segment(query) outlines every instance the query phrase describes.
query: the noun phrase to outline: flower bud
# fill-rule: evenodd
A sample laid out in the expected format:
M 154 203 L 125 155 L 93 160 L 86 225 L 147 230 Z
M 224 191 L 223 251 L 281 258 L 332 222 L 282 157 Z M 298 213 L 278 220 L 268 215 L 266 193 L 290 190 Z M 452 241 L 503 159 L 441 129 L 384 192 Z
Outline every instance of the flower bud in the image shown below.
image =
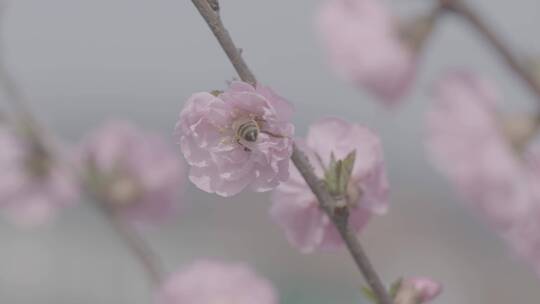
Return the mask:
M 419 304 L 426 303 L 431 301 L 439 295 L 442 291 L 442 285 L 439 283 L 429 278 L 421 277 L 411 277 L 401 280 L 400 284 L 397 290 L 395 297 L 395 304 Z

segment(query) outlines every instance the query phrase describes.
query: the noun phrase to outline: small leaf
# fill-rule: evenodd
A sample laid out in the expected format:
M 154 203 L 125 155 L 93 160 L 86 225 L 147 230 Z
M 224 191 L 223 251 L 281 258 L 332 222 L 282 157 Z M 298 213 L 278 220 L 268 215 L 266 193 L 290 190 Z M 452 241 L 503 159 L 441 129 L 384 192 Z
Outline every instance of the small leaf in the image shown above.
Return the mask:
M 331 152 L 330 159 L 330 168 L 334 168 L 336 165 L 336 160 L 335 156 L 333 152 Z
M 377 304 L 378 302 L 378 301 L 372 289 L 366 286 L 362 286 L 361 289 L 362 293 L 367 300 L 372 303 Z
M 344 172 L 347 179 L 347 181 L 350 177 L 352 173 L 352 171 L 354 167 L 356 155 L 356 150 L 353 150 L 353 151 L 349 153 L 343 161 L 343 166 L 345 170 Z
M 340 159 L 339 161 L 337 161 L 335 169 L 335 174 L 334 172 L 336 179 L 335 187 L 334 191 L 336 195 L 340 195 L 344 193 L 342 190 L 343 186 L 343 182 L 344 182 L 342 178 L 343 167 L 343 163 Z
M 338 165 L 335 158 L 334 154 L 332 152 L 330 159 L 330 163 L 328 169 L 325 173 L 325 182 L 329 192 L 332 194 L 336 194 L 337 188 L 338 178 L 336 174 L 336 168 Z
M 342 163 L 339 180 L 343 183 L 340 185 L 340 189 L 344 195 L 347 191 L 348 186 L 351 175 L 354 167 L 356 154 L 356 150 L 354 150 L 348 154 L 345 159 L 340 162 Z
M 341 197 L 346 195 L 350 178 L 352 174 L 353 167 L 354 167 L 356 151 L 353 151 L 347 155 L 345 159 L 341 160 L 336 160 L 335 154 L 331 153 L 330 159 L 330 163 L 325 173 L 325 182 L 328 189 L 331 194 L 336 197 Z
M 331 189 L 333 189 L 335 184 L 335 180 L 334 169 L 333 171 L 330 167 L 325 173 L 324 181 L 329 191 L 331 192 Z
M 395 298 L 401 287 L 403 280 L 404 279 L 400 278 L 391 284 L 389 291 L 390 295 L 393 298 L 391 299 L 395 299 Z

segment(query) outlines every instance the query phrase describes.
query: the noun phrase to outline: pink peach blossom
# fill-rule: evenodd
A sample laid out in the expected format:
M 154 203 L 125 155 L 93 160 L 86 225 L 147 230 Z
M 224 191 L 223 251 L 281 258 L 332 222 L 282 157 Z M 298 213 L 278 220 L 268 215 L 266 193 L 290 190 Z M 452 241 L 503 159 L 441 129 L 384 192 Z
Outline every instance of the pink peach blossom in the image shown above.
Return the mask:
M 225 91 L 212 94 L 204 92 L 194 94 L 189 98 L 180 114 L 180 118 L 176 126 L 183 154 L 191 168 L 189 178 L 196 186 L 205 191 L 223 196 L 233 196 L 249 186 L 254 191 L 261 192 L 273 189 L 280 183 L 288 179 L 289 173 L 289 158 L 292 153 L 294 127 L 290 121 L 293 111 L 292 106 L 269 88 L 259 85 L 255 88 L 249 84 L 236 81 Z M 239 135 L 240 126 L 244 126 L 249 123 L 258 130 L 256 138 L 250 141 Z
M 378 97 L 388 105 L 394 105 L 407 93 L 416 70 L 415 57 L 414 52 L 400 38 L 398 22 L 380 0 L 325 0 L 321 6 L 316 18 L 316 22 L 323 46 L 329 56 L 329 61 L 338 74 L 353 84 L 366 89 Z
M 64 156 L 67 151 L 55 151 L 54 155 L 45 147 L 41 141 L 33 136 L 5 126 L 0 126 L 0 166 L 1 170 L 0 187 L 0 207 L 15 224 L 22 226 L 35 226 L 43 223 L 50 219 L 58 210 L 75 204 L 78 198 L 79 190 L 73 175 L 66 167 Z
M 388 184 L 385 172 L 385 166 L 381 144 L 378 137 L 365 127 L 357 124 L 352 124 L 337 118 L 326 118 L 318 121 L 310 127 L 306 140 L 297 140 L 298 147 L 306 153 L 318 176 L 322 178 L 324 174 L 323 166 L 328 166 L 332 152 L 337 159 L 341 159 L 351 152 L 356 150 L 356 160 L 353 170 L 348 192 L 350 208 L 350 222 L 356 233 L 360 233 L 372 214 L 385 214 L 388 204 Z M 285 231 L 287 238 L 291 244 L 306 253 L 319 249 L 332 249 L 342 246 L 341 238 L 329 219 L 319 207 L 317 200 L 297 170 L 294 168 L 288 181 L 282 184 L 273 193 L 273 204 L 270 211 L 272 219 Z
M 278 301 L 276 293 L 270 282 L 254 273 L 249 267 L 243 264 L 235 264 L 206 260 L 201 260 L 192 264 L 185 269 L 170 276 L 165 282 L 159 291 L 157 297 L 156 304 L 212 304 L 223 303 L 246 304 L 277 304 Z
M 420 304 L 429 302 L 436 298 L 442 291 L 442 285 L 439 283 L 429 278 L 425 277 L 408 277 L 402 281 L 402 286 L 410 286 L 414 289 Z
M 180 196 L 183 192 L 185 186 L 184 167 L 164 138 L 158 135 L 144 132 L 127 122 L 119 121 L 113 121 L 106 124 L 91 134 L 80 144 L 80 156 L 81 166 L 86 177 L 87 188 L 97 200 L 101 201 L 127 219 L 135 223 L 144 223 L 155 222 L 166 219 L 176 212 L 180 206 Z

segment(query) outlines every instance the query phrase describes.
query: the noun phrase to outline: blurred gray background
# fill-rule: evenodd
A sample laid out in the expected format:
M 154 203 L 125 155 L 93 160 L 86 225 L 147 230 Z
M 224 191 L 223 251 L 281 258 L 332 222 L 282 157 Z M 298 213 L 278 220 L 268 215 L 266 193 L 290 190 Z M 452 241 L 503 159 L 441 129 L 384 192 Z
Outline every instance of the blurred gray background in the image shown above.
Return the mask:
M 539 280 L 527 264 L 515 259 L 502 241 L 468 210 L 441 175 L 434 171 L 427 160 L 423 145 L 425 112 L 429 105 L 429 87 L 434 80 L 446 67 L 466 66 L 492 77 L 498 84 L 505 97 L 503 107 L 513 110 L 532 110 L 535 100 L 470 28 L 454 17 L 445 18 L 426 49 L 416 86 L 400 108 L 388 112 L 368 96 L 337 80 L 326 65 L 313 30 L 312 16 L 318 1 L 269 1 L 221 0 L 224 21 L 259 78 L 295 103 L 298 134 L 303 135 L 308 124 L 323 115 L 334 115 L 365 124 L 377 131 L 383 140 L 392 188 L 392 207 L 388 215 L 373 220 L 361 238 L 383 278 L 388 281 L 403 275 L 427 275 L 442 281 L 446 291 L 435 303 L 535 303 L 540 297 Z M 125 118 L 172 138 L 172 130 L 183 102 L 192 92 L 222 88 L 235 73 L 189 0 L 12 0 L 5 25 L 6 60 L 21 84 L 36 113 L 45 123 L 68 141 L 75 143 L 84 133 L 111 118 Z M 246 193 L 226 200 L 201 192 L 191 185 L 185 197 L 188 208 L 175 222 L 144 233 L 172 271 L 202 256 L 234 261 L 245 260 L 279 287 L 282 303 L 362 303 L 359 287 L 363 282 L 346 253 L 303 255 L 289 246 L 282 231 L 268 219 L 269 196 Z M 44 304 L 83 303 L 150 303 L 152 296 L 140 267 L 108 225 L 86 202 L 66 211 L 53 223 L 35 230 L 20 230 L 0 221 L 0 303 L 39 303 Z M 520 53 L 532 54 L 539 50 L 540 2 L 536 0 L 509 1 L 469 0 Z M 404 17 L 427 10 L 432 3 L 428 0 L 395 0 L 390 3 Z

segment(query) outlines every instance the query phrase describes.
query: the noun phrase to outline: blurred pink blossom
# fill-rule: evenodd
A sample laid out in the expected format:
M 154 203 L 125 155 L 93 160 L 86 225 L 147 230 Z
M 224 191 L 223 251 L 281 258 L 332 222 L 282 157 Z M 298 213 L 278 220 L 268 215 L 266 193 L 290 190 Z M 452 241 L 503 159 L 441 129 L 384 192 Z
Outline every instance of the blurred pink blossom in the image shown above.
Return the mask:
M 517 153 L 503 135 L 496 111 L 496 104 L 501 98 L 494 85 L 469 72 L 463 71 L 453 71 L 440 79 L 435 86 L 433 108 L 428 115 L 428 135 L 427 145 L 437 167 L 448 176 L 458 189 L 499 231 L 507 229 L 528 212 L 530 195 L 526 173 Z
M 518 255 L 531 263 L 535 269 L 538 275 L 540 275 L 540 143 L 533 143 L 525 153 L 523 158 L 524 166 L 524 174 L 528 176 L 527 184 L 530 194 L 530 198 L 528 206 L 522 217 L 515 221 L 511 227 L 506 231 L 502 235 L 516 251 Z
M 350 222 L 356 233 L 360 233 L 372 214 L 385 214 L 388 204 L 388 184 L 385 171 L 382 148 L 379 138 L 367 128 L 356 124 L 352 124 L 337 118 L 326 118 L 314 123 L 309 129 L 306 141 L 297 140 L 300 149 L 305 152 L 314 168 L 317 175 L 322 178 L 324 174 L 323 166 L 329 165 L 331 152 L 338 159 L 343 159 L 349 152 L 356 151 L 356 159 L 347 193 L 350 205 Z M 283 228 L 290 243 L 306 253 L 319 249 L 332 249 L 342 246 L 341 238 L 329 219 L 319 207 L 317 200 L 297 170 L 293 167 L 290 179 L 275 190 L 273 196 L 273 204 L 270 211 L 272 219 Z
M 5 126 L 0 126 L 0 168 L 1 173 L 0 184 L 0 207 L 15 224 L 22 226 L 34 226 L 43 223 L 51 218 L 58 209 L 75 204 L 78 198 L 79 191 L 76 181 L 64 162 L 65 151 L 54 151 L 58 154 L 52 155 L 38 139 L 22 132 L 16 132 L 12 129 Z
M 155 134 L 147 133 L 126 122 L 113 121 L 106 124 L 88 136 L 82 143 L 80 149 L 80 159 L 88 188 L 94 196 L 98 200 L 133 222 L 154 222 L 168 218 L 173 213 L 180 207 L 180 196 L 183 192 L 185 185 L 184 166 L 165 139 Z
M 277 304 L 278 300 L 275 290 L 270 282 L 254 273 L 247 265 L 241 264 L 234 264 L 205 260 L 201 260 L 192 264 L 185 269 L 170 276 L 159 291 L 157 297 L 156 304 L 212 304 L 223 303 L 246 304 Z
M 439 283 L 429 278 L 425 277 L 410 277 L 403 280 L 402 286 L 411 286 L 414 290 L 417 295 L 417 299 L 419 300 L 419 304 L 429 302 L 436 298 L 442 291 L 442 285 Z
M 290 121 L 293 111 L 291 104 L 276 94 L 269 88 L 258 85 L 255 89 L 249 84 L 237 81 L 232 83 L 226 91 L 213 94 L 204 92 L 194 94 L 189 98 L 180 114 L 176 128 L 184 156 L 191 167 L 189 177 L 196 186 L 205 191 L 223 196 L 233 196 L 249 186 L 253 190 L 259 192 L 271 190 L 289 177 L 289 158 L 292 153 L 294 126 Z M 256 133 L 247 137 L 242 135 L 241 131 L 250 130 Z
M 465 197 L 510 245 L 522 257 L 532 263 L 540 275 L 540 146 L 537 142 L 525 146 L 523 151 L 515 149 L 504 135 L 495 106 L 500 98 L 493 85 L 471 73 L 462 71 L 453 71 L 442 78 L 436 85 L 434 109 L 429 113 L 428 119 L 429 135 L 427 144 L 436 164 Z
M 325 0 L 321 6 L 316 19 L 317 27 L 321 37 L 322 43 L 329 57 L 332 66 L 338 74 L 353 84 L 366 89 L 378 97 L 387 105 L 394 105 L 407 93 L 415 73 L 416 65 L 414 52 L 401 40 L 397 21 L 380 0 Z

